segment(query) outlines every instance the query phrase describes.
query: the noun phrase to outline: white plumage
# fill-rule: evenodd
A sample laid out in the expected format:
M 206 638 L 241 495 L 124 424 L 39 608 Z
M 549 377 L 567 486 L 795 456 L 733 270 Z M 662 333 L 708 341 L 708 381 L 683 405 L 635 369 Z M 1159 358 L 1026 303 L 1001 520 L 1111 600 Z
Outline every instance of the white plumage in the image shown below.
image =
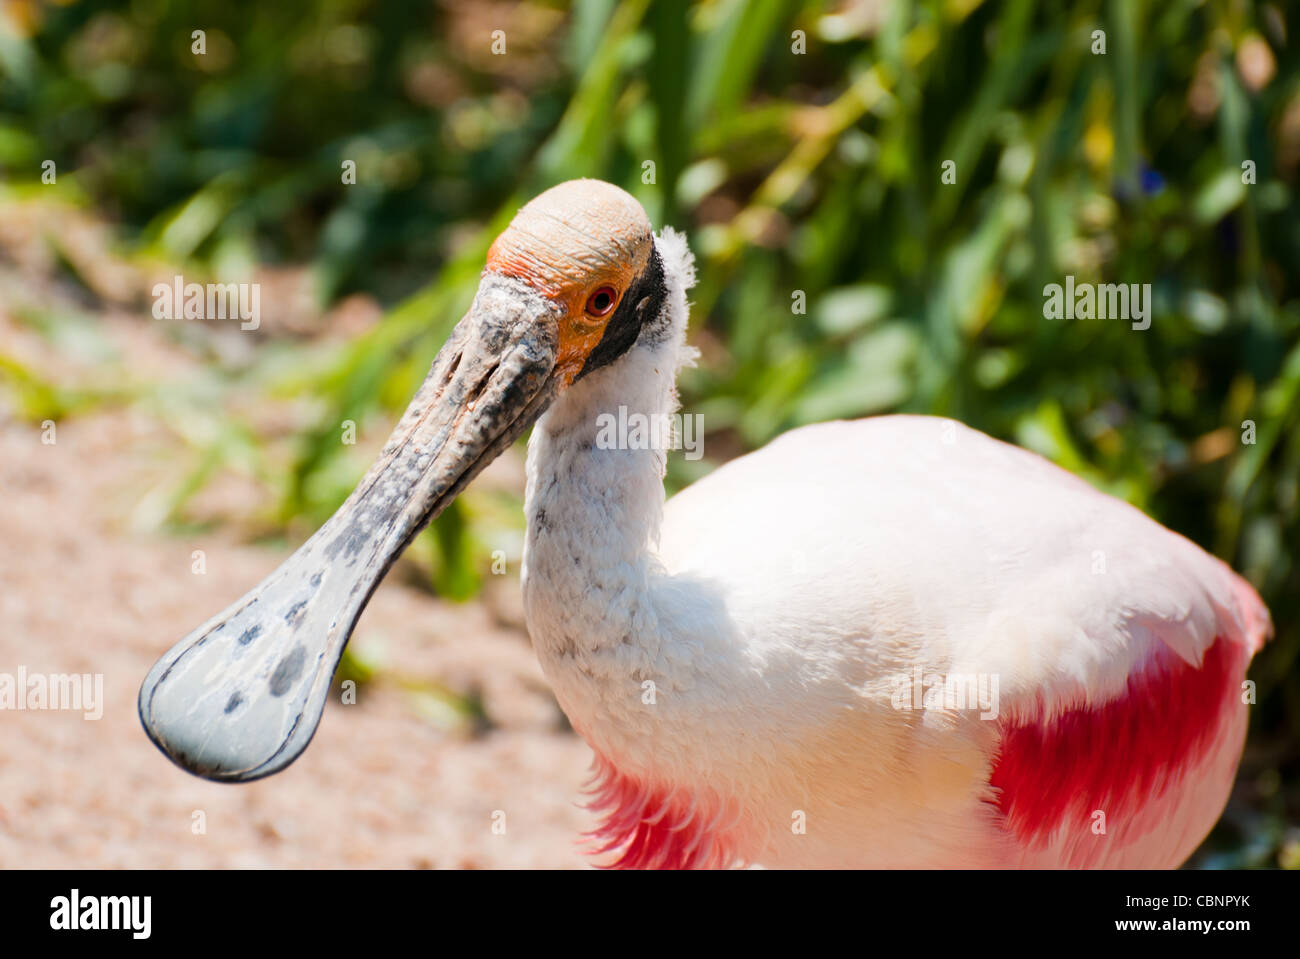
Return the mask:
M 920 665 L 926 673 L 997 677 L 1000 719 L 1046 722 L 1065 711 L 1114 701 L 1163 644 L 1194 667 L 1218 635 L 1253 648 L 1263 639 L 1268 613 L 1234 573 L 1191 543 L 1039 457 L 942 418 L 898 415 L 804 427 L 717 470 L 664 504 L 662 450 L 600 450 L 594 443 L 598 417 L 621 407 L 665 414 L 675 411 L 675 374 L 693 352 L 683 345 L 692 260 L 682 237 L 666 230 L 657 242 L 668 271 L 673 335 L 654 345 L 639 345 L 562 396 L 538 423 L 529 448 L 524 592 L 529 626 L 546 673 L 573 724 L 618 773 L 665 795 L 703 789 L 744 823 L 729 846 L 737 858 L 775 866 L 930 866 L 1027 863 L 1173 865 L 1188 856 L 1221 811 L 1241 747 L 1245 709 L 1235 710 L 1221 731 L 1221 744 L 1190 774 L 1186 789 L 1151 805 L 1148 822 L 1115 825 L 1141 838 L 1087 852 L 1093 836 L 1066 836 L 1037 850 L 1021 849 L 1000 821 L 990 777 L 1002 727 L 969 711 L 896 709 L 891 694 Z M 802 810 L 807 832 L 793 829 Z
M 901 415 L 805 427 L 721 468 L 664 505 L 665 449 L 603 442 L 606 422 L 673 414 L 677 371 L 695 355 L 684 343 L 694 266 L 684 237 L 667 228 L 656 239 L 638 202 L 612 185 L 582 179 L 555 186 L 526 205 L 492 246 L 473 306 L 452 334 L 371 471 L 334 516 L 263 584 L 172 647 L 144 680 L 139 712 L 153 741 L 183 767 L 217 780 L 251 780 L 284 769 L 307 745 L 322 713 L 333 669 L 363 606 L 394 557 L 476 474 L 536 420 L 528 454 L 523 592 L 530 634 L 562 708 L 596 752 L 593 806 L 600 812 L 601 850 L 620 866 L 952 866 L 957 865 L 1174 866 L 1189 855 L 1221 813 L 1242 747 L 1247 709 L 1241 687 L 1249 661 L 1271 630 L 1267 611 L 1247 583 L 1191 543 L 1038 457 L 947 420 Z

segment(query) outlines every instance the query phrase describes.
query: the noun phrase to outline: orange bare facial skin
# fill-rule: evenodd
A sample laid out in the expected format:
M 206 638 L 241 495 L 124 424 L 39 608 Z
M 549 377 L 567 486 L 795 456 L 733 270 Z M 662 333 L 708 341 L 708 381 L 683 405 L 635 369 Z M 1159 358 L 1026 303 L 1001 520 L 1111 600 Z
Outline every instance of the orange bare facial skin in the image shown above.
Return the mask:
M 652 228 L 640 204 L 623 190 L 598 180 L 573 180 L 552 188 L 525 205 L 490 247 L 485 270 L 517 279 L 532 286 L 561 306 L 557 368 L 568 386 L 604 335 L 607 322 L 614 316 L 625 292 L 640 275 L 648 262 L 653 241 Z M 607 286 L 615 295 L 614 305 L 598 316 L 587 308 L 592 296 Z

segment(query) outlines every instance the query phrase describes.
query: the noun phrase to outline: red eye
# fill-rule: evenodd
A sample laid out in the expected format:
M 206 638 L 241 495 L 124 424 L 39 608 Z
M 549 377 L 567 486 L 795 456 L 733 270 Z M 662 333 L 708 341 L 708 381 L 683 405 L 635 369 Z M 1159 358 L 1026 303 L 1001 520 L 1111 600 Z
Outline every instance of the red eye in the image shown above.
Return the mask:
M 613 308 L 617 301 L 617 293 L 612 287 L 604 286 L 594 291 L 588 298 L 585 309 L 589 315 L 598 317 L 608 314 Z

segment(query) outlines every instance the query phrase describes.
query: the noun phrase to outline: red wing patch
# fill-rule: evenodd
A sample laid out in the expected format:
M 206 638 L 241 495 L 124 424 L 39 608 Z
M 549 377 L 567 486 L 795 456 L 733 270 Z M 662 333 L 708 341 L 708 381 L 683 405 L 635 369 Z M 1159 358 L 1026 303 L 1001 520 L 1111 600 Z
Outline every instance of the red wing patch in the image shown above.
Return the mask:
M 1045 724 L 1034 722 L 1006 726 L 990 782 L 999 792 L 996 802 L 1011 832 L 1026 846 L 1042 846 L 1062 827 L 1088 829 L 1094 810 L 1103 810 L 1109 820 L 1122 819 L 1174 787 L 1187 770 L 1208 754 L 1232 713 L 1248 653 L 1241 645 L 1220 636 L 1206 652 L 1200 668 L 1192 667 L 1163 646 L 1144 670 L 1130 677 L 1124 695 L 1105 704 L 1066 711 Z
M 631 869 L 684 869 L 725 867 L 733 862 L 732 843 L 728 838 L 735 824 L 735 817 L 727 818 L 725 804 L 701 801 L 699 797 L 684 796 L 681 792 L 639 781 L 621 773 L 601 755 L 597 753 L 587 808 L 602 812 L 603 820 L 599 828 L 586 835 L 600 844 L 590 851 L 593 855 L 616 852 L 619 858 L 607 864 L 608 868 Z

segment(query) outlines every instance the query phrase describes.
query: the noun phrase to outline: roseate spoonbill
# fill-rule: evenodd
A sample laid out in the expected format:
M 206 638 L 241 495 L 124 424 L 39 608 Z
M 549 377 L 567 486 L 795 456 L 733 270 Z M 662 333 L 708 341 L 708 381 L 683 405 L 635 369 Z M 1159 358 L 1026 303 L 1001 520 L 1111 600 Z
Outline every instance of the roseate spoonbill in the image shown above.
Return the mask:
M 266 581 L 169 650 L 144 680 L 138 705 L 148 735 L 178 765 L 213 780 L 253 780 L 284 768 L 306 747 L 320 718 L 334 668 L 364 604 L 397 554 L 478 472 L 536 421 L 528 449 L 523 590 L 531 639 L 562 708 L 595 752 L 594 802 L 604 854 L 620 866 L 1176 866 L 1194 850 L 1224 808 L 1248 725 L 1242 685 L 1249 659 L 1271 633 L 1269 614 L 1252 588 L 1215 557 L 1040 457 L 945 419 L 899 415 L 805 427 L 724 466 L 665 504 L 665 450 L 595 442 L 604 413 L 672 414 L 677 372 L 694 354 L 684 343 L 694 263 L 683 236 L 667 228 L 656 237 L 639 203 L 614 185 L 581 179 L 552 188 L 524 206 L 491 248 L 474 304 L 450 337 L 374 466 L 339 511 Z

